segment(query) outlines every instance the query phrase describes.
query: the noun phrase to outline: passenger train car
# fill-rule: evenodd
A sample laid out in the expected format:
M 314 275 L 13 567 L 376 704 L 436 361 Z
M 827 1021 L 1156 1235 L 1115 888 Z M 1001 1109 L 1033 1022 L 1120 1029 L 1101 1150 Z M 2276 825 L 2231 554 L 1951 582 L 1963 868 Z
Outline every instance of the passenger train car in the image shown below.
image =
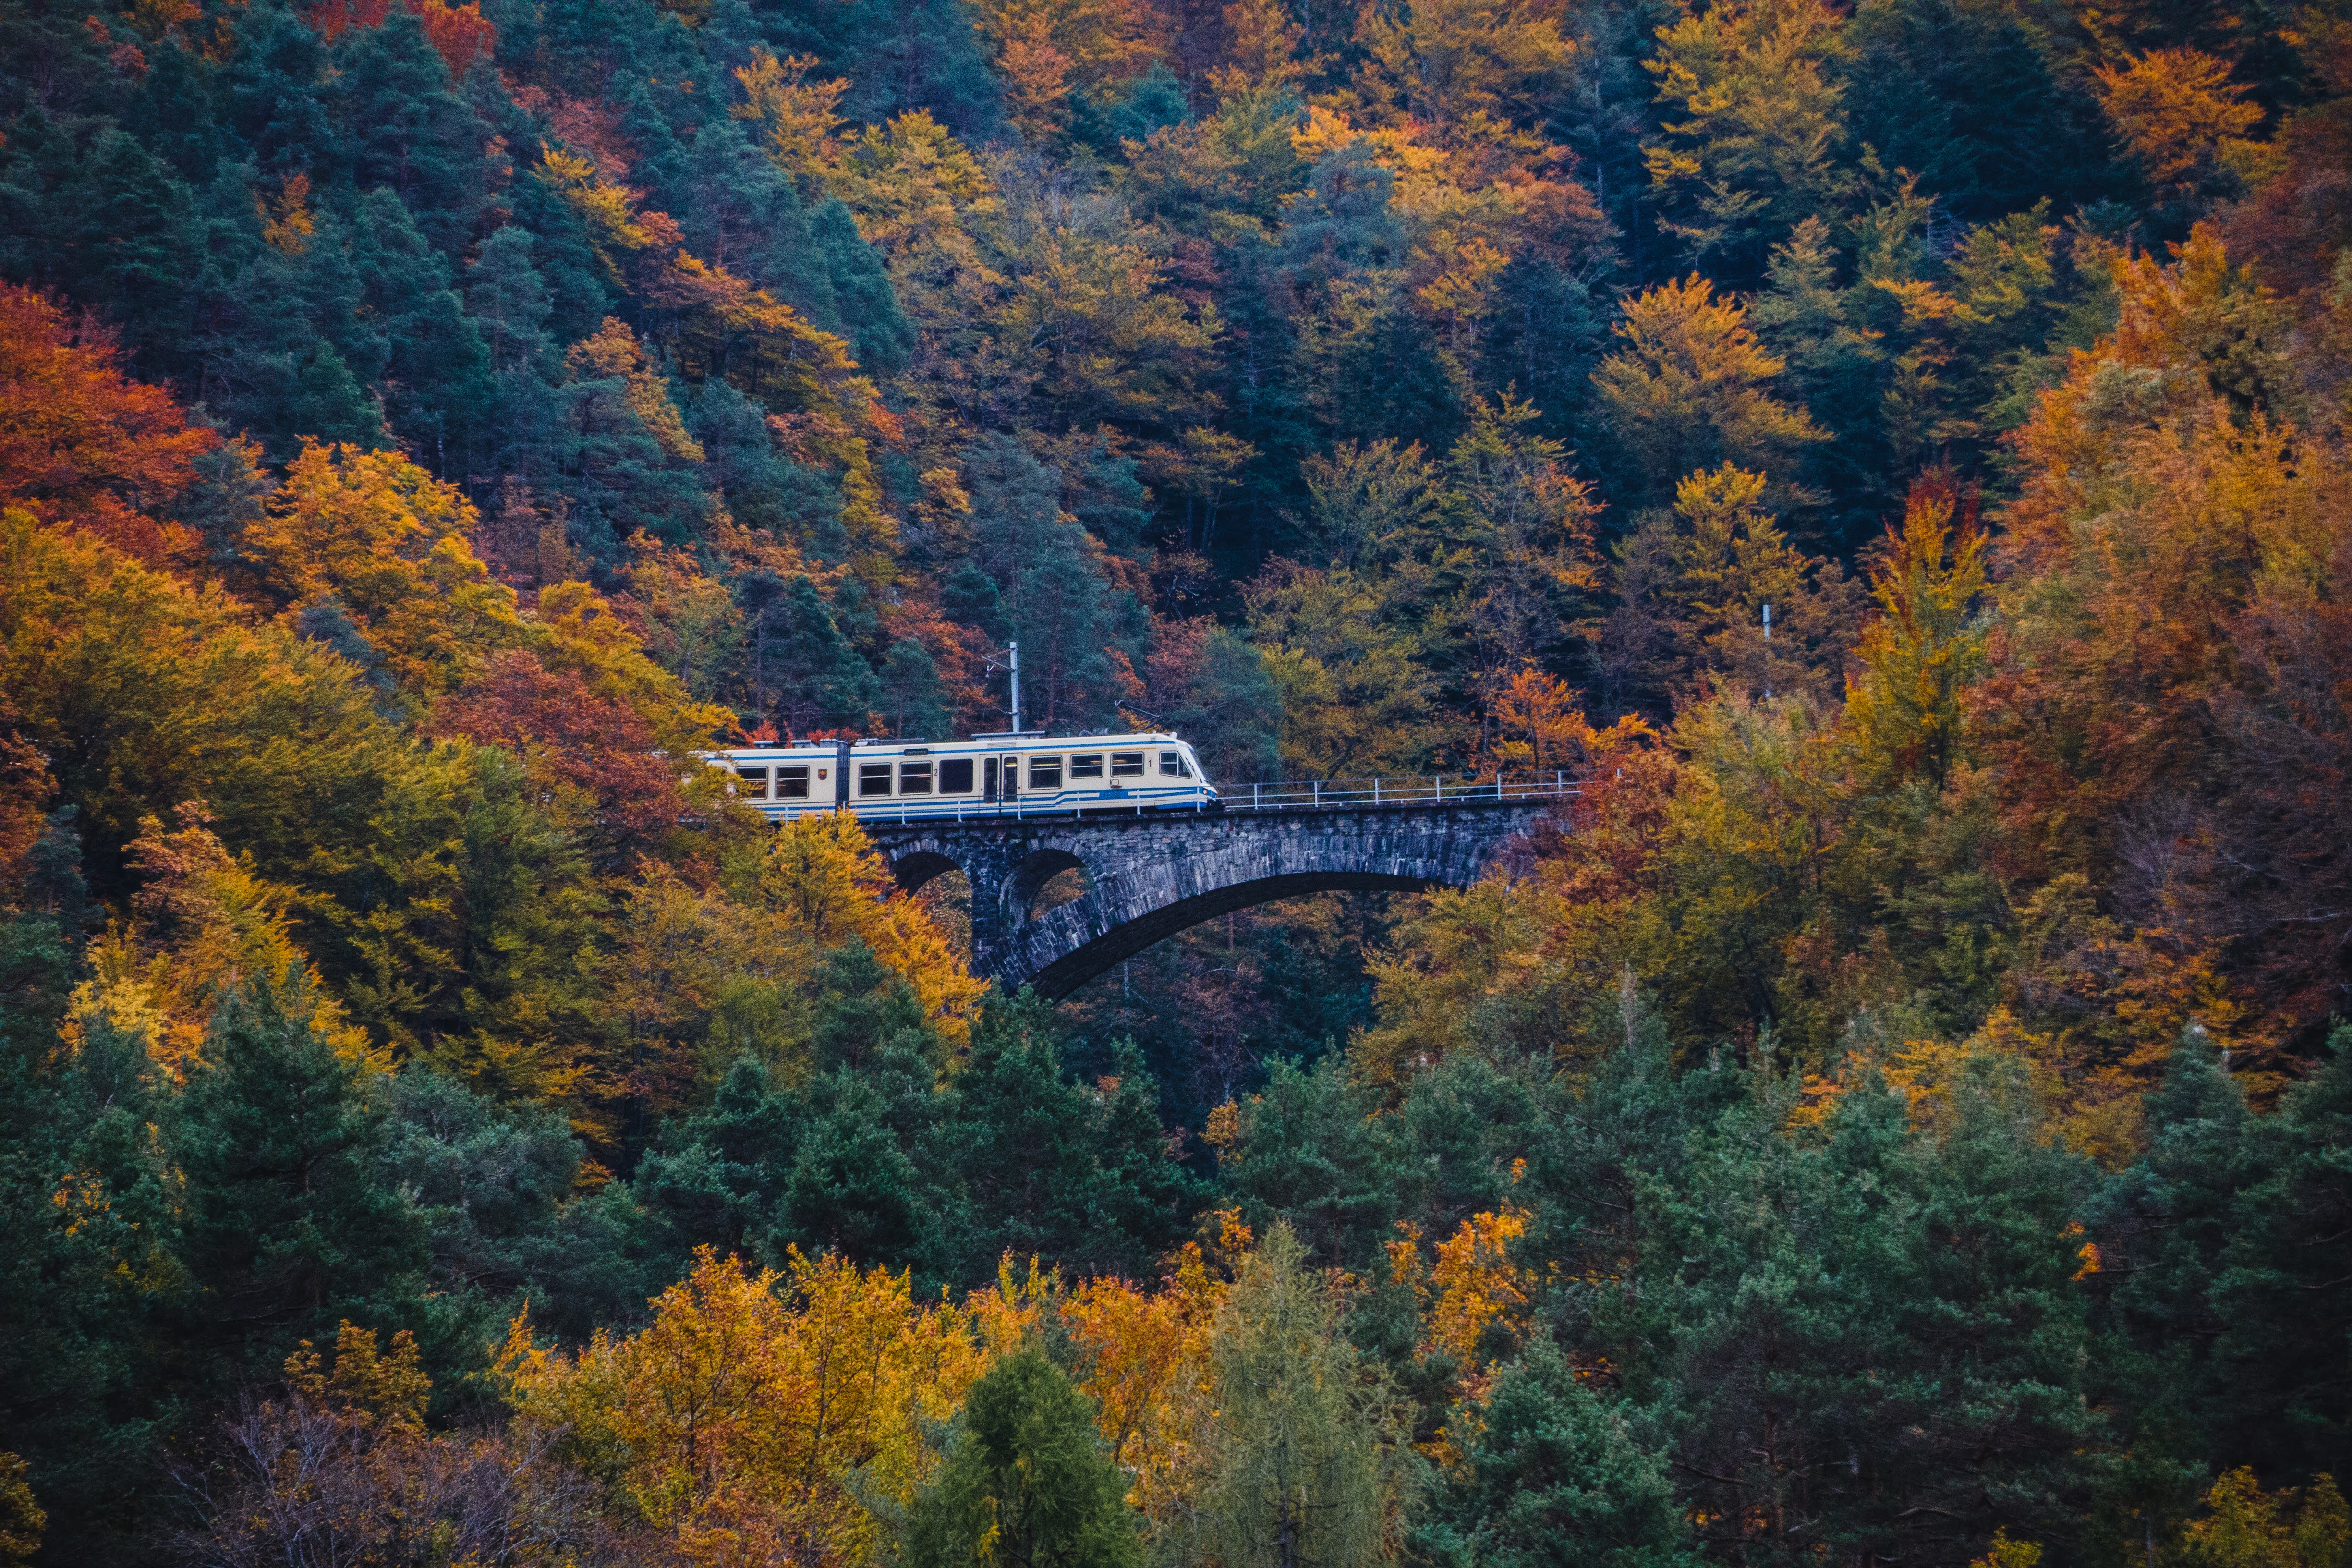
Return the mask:
M 1057 814 L 1097 815 L 1219 809 L 1217 792 L 1206 783 L 1192 747 L 1171 734 L 1155 732 L 1084 735 L 1003 734 L 939 742 L 906 741 L 840 741 L 732 749 L 709 754 L 711 762 L 734 773 L 736 797 L 780 822 L 813 812 L 847 811 L 859 816 L 892 822 Z

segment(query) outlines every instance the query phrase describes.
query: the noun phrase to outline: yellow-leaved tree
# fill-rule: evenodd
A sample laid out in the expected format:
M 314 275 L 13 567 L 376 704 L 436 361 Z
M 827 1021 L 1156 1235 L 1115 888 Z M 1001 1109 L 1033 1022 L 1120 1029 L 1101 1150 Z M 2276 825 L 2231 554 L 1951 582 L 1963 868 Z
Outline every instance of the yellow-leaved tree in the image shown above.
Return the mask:
M 28 1467 L 15 1452 L 0 1452 L 0 1568 L 27 1568 L 37 1555 L 48 1517 L 25 1479 Z
M 814 55 L 778 57 L 762 45 L 751 46 L 749 64 L 733 71 L 746 100 L 730 110 L 734 117 L 758 122 L 770 158 L 809 190 L 820 188 L 835 166 L 839 151 L 833 133 L 841 121 L 839 100 L 851 85 L 846 79 L 811 79 L 809 73 L 820 63 Z
M 1142 1512 L 1156 1534 L 1176 1522 L 1202 1483 L 1198 1435 L 1213 1406 L 1210 1334 L 1227 1284 L 1213 1271 L 1199 1244 L 1186 1244 L 1160 1290 L 1150 1291 L 1124 1279 L 1100 1279 L 1080 1282 L 1061 1301 L 1061 1320 L 1090 1357 L 1081 1388 L 1095 1404 L 1099 1432 L 1132 1480 L 1128 1501 Z
M 247 531 L 241 545 L 251 579 L 305 634 L 364 664 L 378 657 L 402 693 L 420 700 L 456 688 L 493 651 L 530 642 L 512 590 L 496 582 L 471 546 L 479 518 L 456 486 L 443 483 L 398 454 L 306 442 L 262 519 Z
M 298 895 L 257 875 L 248 858 L 233 858 L 210 828 L 211 814 L 198 802 L 182 805 L 175 831 L 151 815 L 127 849 L 128 859 L 141 879 L 129 923 L 113 923 L 89 948 L 91 976 L 76 989 L 65 1031 L 68 1043 L 79 1043 L 92 1027 L 104 1026 L 140 1041 L 149 1056 L 173 1078 L 186 1072 L 202 1048 L 215 1006 L 232 990 L 246 986 L 270 992 L 289 1021 L 310 1026 L 354 1058 L 367 1053 L 366 1031 L 347 1023 L 341 1006 L 326 995 L 318 972 L 293 939 L 287 910 Z
M 588 583 L 567 582 L 546 588 L 539 597 L 537 626 L 539 658 L 549 668 L 579 674 L 594 695 L 629 707 L 645 720 L 663 749 L 678 754 L 708 745 L 715 733 L 732 727 L 732 715 L 721 706 L 696 702 L 677 678 L 647 658 L 641 637 L 606 598 Z
M 2188 1525 L 2183 1559 L 2197 1568 L 2317 1568 L 2344 1562 L 2352 1542 L 2352 1515 L 2332 1476 L 2322 1472 L 2305 1489 L 2284 1488 L 2265 1495 L 2251 1468 L 2242 1467 L 2217 1479 L 2204 1499 L 2207 1515 Z
M 954 1042 L 962 1042 L 988 983 L 973 977 L 920 903 L 899 890 L 883 861 L 854 817 L 845 813 L 807 815 L 779 828 L 759 877 L 760 894 L 782 921 L 783 930 L 824 950 L 856 940 L 865 942 L 885 966 L 906 980 L 936 1026 Z
M 1512 1351 L 1536 1298 L 1540 1277 L 1511 1258 L 1511 1248 L 1527 1232 L 1529 1215 L 1507 1201 L 1494 1211 L 1482 1211 L 1465 1218 L 1453 1234 L 1436 1243 L 1433 1261 L 1423 1262 L 1419 1228 L 1406 1222 L 1399 1223 L 1400 1237 L 1386 1244 L 1391 1279 L 1412 1297 L 1420 1310 L 1420 1354 L 1451 1362 L 1464 1406 L 1483 1404 L 1494 1382 L 1494 1367 Z M 1434 1458 L 1451 1463 L 1465 1434 L 1448 1427 L 1423 1447 Z
M 1361 15 L 1360 41 L 1371 58 L 1364 77 L 1402 112 L 1425 124 L 1440 142 L 1506 142 L 1530 121 L 1540 122 L 1543 110 L 1570 80 L 1579 45 L 1565 29 L 1561 8 L 1534 0 L 1410 0 L 1403 5 L 1366 9 Z
M 1034 1310 L 1035 1279 L 975 1295 L 964 1308 L 916 1301 L 908 1275 L 790 1251 L 784 1270 L 751 1271 L 702 1247 L 688 1276 L 656 1299 L 652 1323 L 626 1338 L 602 1330 L 575 1355 L 534 1345 L 526 1316 L 514 1320 L 500 1364 L 521 1420 L 555 1438 L 569 1458 L 603 1484 L 608 1516 L 625 1528 L 634 1521 L 677 1561 L 710 1568 L 781 1561 L 863 1565 L 882 1556 L 887 1535 L 868 1500 L 908 1503 L 939 1464 L 938 1435 L 994 1358 L 1017 1348 Z
M 1865 628 L 1856 656 L 1863 669 L 1848 689 L 1847 716 L 1854 736 L 1857 765 L 1867 777 L 1881 781 L 1917 776 L 1940 788 L 1960 752 L 1963 690 L 1986 667 L 1986 632 L 1971 616 L 1987 583 L 1984 539 L 1949 483 L 1931 477 L 1914 485 L 1901 524 L 1889 530 L 1883 562 L 1873 571 L 1871 595 L 1882 614 Z
M 2095 69 L 2102 108 L 2158 191 L 2171 199 L 2189 199 L 2263 116 L 2260 106 L 2240 101 L 2247 89 L 2231 81 L 2229 62 L 2197 50 L 2184 47 L 2158 49 Z
M 741 1054 L 756 1055 L 788 1082 L 799 1078 L 811 1029 L 805 980 L 818 966 L 820 952 L 777 911 L 737 902 L 717 889 L 695 885 L 668 866 L 647 859 L 630 884 L 609 948 L 593 958 L 593 973 L 624 1038 L 625 1059 L 616 1065 L 617 1089 L 641 1119 L 679 1112 L 698 1085 L 719 1077 Z
M 1605 358 L 1591 377 L 1652 492 L 1663 499 L 1684 475 L 1727 463 L 1776 477 L 1785 471 L 1787 458 L 1803 447 L 1829 438 L 1801 406 L 1777 396 L 1768 386 L 1786 368 L 1748 327 L 1746 308 L 1734 298 L 1717 297 L 1711 280 L 1696 273 L 1680 282 L 1670 280 L 1624 302 L 1624 318 L 1614 330 L 1625 346 Z M 1782 479 L 1771 505 L 1783 506 L 1799 498 Z

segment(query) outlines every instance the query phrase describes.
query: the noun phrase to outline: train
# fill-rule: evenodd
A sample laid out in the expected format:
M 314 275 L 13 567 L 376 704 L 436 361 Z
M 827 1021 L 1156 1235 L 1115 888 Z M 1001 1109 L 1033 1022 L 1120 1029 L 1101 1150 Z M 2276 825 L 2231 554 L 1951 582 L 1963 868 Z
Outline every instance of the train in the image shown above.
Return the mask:
M 845 740 L 734 748 L 709 753 L 709 762 L 732 773 L 734 797 L 782 823 L 813 812 L 841 812 L 889 823 L 1065 815 L 1073 816 L 1214 811 L 1223 807 L 1192 746 L 1172 733 L 1152 731 L 1090 734 L 1005 733 L 938 742 L 905 740 Z

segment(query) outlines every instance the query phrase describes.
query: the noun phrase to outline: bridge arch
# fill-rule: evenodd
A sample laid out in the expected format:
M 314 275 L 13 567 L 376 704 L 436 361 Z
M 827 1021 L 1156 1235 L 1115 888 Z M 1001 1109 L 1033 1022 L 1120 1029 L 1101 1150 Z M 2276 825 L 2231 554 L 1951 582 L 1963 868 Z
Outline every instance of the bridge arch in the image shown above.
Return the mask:
M 1045 885 L 1065 871 L 1076 869 L 1091 879 L 1092 874 L 1084 859 L 1066 847 L 1050 844 L 1038 847 L 1017 861 L 1004 881 L 1001 896 L 1003 919 L 1010 925 L 1024 924 Z
M 889 863 L 893 876 L 903 891 L 913 893 L 936 878 L 950 872 L 962 871 L 963 868 L 958 860 L 938 848 L 919 847 L 908 849 L 891 858 Z
M 1038 935 L 1019 942 L 1020 957 L 1044 962 L 1023 980 L 1048 999 L 1058 999 L 1161 940 L 1229 912 L 1285 899 L 1328 891 L 1421 891 L 1440 884 L 1427 877 L 1330 869 L 1276 875 L 1218 887 L 1119 919 L 1111 910 L 1081 909 L 1094 901 L 1091 895 L 1047 912 L 1023 931 Z
M 1399 805 L 1357 805 L 1301 810 L 1075 819 L 994 819 L 954 824 L 877 825 L 870 832 L 903 887 L 916 888 L 951 867 L 963 870 L 971 884 L 973 967 L 1010 993 L 1026 985 L 1055 1000 L 1168 935 L 1238 909 L 1322 891 L 1402 891 L 1472 885 L 1506 843 L 1529 829 L 1557 800 L 1483 800 Z M 1083 896 L 1031 918 L 1031 906 L 1047 880 L 1074 866 L 1083 868 L 1092 885 Z
M 1170 935 L 1235 910 L 1323 891 L 1409 891 L 1470 885 L 1529 813 L 1360 812 L 1257 820 L 1238 816 L 1171 825 L 1150 835 L 1126 834 L 1101 844 L 1054 845 L 1086 853 L 1095 884 L 1086 895 L 1025 922 L 997 927 L 986 966 L 1006 989 L 1026 984 L 1055 1000 Z

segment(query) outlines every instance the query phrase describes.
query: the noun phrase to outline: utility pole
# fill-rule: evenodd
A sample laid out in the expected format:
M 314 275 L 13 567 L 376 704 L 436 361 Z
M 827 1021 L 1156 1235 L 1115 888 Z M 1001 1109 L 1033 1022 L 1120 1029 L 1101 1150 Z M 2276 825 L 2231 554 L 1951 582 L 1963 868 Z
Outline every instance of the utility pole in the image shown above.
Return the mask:
M 1023 732 L 1023 715 L 1019 668 L 1019 647 L 1016 640 L 1008 644 L 1008 663 L 1000 666 L 992 653 L 987 658 L 987 669 L 992 672 L 1001 668 L 1009 669 L 1011 699 L 1011 733 L 1017 735 Z
M 1762 605 L 1762 637 L 1768 645 L 1771 638 L 1771 605 L 1768 602 Z M 1765 698 L 1769 702 L 1772 698 L 1772 691 L 1769 682 L 1769 647 L 1767 653 L 1768 683 L 1765 691 Z

